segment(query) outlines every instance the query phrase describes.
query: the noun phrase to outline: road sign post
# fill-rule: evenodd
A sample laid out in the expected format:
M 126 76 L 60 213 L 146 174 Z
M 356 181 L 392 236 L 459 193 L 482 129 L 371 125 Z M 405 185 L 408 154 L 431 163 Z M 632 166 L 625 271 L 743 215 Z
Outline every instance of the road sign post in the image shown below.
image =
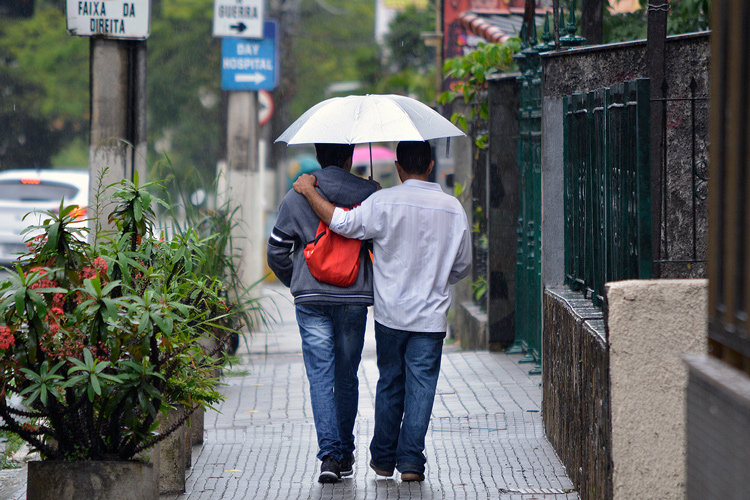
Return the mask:
M 102 179 L 105 186 L 126 179 L 133 179 L 134 171 L 138 171 L 142 181 L 146 181 L 147 126 L 146 115 L 146 67 L 147 51 L 146 40 L 150 34 L 150 0 L 67 0 L 66 12 L 68 32 L 72 35 L 90 37 L 90 105 L 91 113 L 90 124 L 89 169 L 91 179 Z M 100 213 L 99 222 L 102 227 L 110 227 L 105 215 Z M 98 196 L 96 182 L 91 182 L 90 197 Z M 97 238 L 96 234 L 92 231 L 89 238 Z M 99 224 L 92 220 L 92 228 Z

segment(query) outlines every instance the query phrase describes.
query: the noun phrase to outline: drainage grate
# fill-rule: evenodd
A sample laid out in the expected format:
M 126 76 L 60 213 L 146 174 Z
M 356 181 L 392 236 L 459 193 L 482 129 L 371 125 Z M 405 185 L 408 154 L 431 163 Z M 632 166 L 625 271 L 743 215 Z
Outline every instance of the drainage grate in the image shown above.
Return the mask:
M 543 488 L 521 488 L 517 489 L 500 489 L 498 493 L 510 494 L 508 493 L 521 494 L 556 494 L 554 495 L 573 493 L 573 490 L 567 489 Z

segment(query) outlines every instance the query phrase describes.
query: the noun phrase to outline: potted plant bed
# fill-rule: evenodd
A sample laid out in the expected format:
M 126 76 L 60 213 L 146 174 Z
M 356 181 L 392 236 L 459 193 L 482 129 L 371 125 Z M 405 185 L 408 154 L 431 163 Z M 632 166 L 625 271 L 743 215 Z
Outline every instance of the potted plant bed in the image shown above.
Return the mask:
M 0 428 L 16 433 L 40 453 L 43 461 L 29 465 L 28 499 L 158 499 L 159 464 L 146 463 L 138 458 L 181 428 L 196 409 L 209 407 L 222 399 L 215 372 L 226 360 L 201 348 L 197 340 L 215 329 L 229 315 L 219 279 L 194 272 L 197 252 L 190 240 L 160 241 L 152 236 L 152 196 L 138 184 L 137 175 L 134 183 L 122 180 L 113 198 L 119 203 L 109 219 L 118 229 L 99 233 L 93 245 L 80 236 L 86 230 L 77 223 L 78 207 L 60 207 L 59 213 L 48 212 L 43 224 L 29 228 L 35 236 L 29 243 L 29 251 L 6 281 L 0 283 Z M 141 494 L 102 490 L 106 484 L 116 486 L 121 479 L 128 491 L 141 482 L 145 485 Z M 178 416 L 167 421 L 169 411 L 179 409 Z M 10 395 L 19 395 L 22 404 L 13 404 Z M 186 464 L 183 454 L 180 465 L 183 472 Z

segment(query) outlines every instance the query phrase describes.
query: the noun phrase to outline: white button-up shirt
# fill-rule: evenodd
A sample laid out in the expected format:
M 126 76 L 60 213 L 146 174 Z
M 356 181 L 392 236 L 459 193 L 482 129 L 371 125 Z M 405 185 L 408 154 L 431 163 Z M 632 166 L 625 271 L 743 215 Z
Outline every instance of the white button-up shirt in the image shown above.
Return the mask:
M 404 184 L 375 192 L 359 206 L 349 212 L 336 207 L 330 225 L 331 229 L 347 237 L 373 240 L 374 298 L 374 319 L 388 328 L 417 332 L 445 332 L 447 328 L 447 314 L 450 304 L 450 285 L 468 275 L 471 262 L 471 246 L 470 231 L 465 211 L 457 199 L 443 192 L 438 184 L 409 179 Z

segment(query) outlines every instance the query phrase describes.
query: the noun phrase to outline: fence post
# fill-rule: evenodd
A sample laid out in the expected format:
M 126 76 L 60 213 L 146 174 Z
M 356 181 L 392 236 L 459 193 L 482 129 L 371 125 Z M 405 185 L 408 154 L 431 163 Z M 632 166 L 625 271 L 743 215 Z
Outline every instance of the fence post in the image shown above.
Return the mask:
M 666 141 L 666 100 L 665 62 L 668 4 L 663 0 L 662 4 L 648 3 L 648 34 L 647 45 L 648 75 L 651 82 L 650 89 L 651 100 L 661 103 L 661 106 L 651 106 L 650 117 L 651 130 L 650 137 L 651 148 L 650 153 L 651 177 L 650 181 L 651 209 L 651 238 L 653 265 L 653 277 L 657 279 L 660 275 L 660 264 L 654 262 L 661 260 L 661 236 L 663 201 L 662 193 L 663 181 L 663 170 Z

